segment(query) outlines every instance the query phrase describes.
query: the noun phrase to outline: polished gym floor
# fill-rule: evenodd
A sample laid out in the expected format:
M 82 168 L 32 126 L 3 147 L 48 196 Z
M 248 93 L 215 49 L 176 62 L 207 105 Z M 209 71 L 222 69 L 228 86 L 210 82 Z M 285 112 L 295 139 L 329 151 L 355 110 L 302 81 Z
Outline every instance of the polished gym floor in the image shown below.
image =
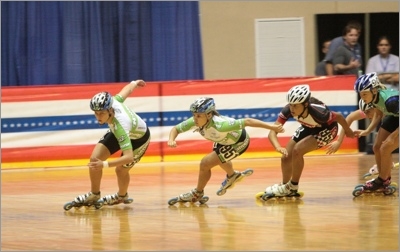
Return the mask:
M 398 192 L 388 196 L 381 194 L 353 196 L 352 191 L 357 184 L 365 182 L 363 176 L 374 163 L 373 155 L 351 155 L 307 156 L 299 189 L 304 193 L 304 198 L 296 200 L 270 200 L 266 202 L 256 200 L 255 194 L 264 190 L 267 186 L 281 182 L 280 158 L 252 159 L 240 159 L 233 161 L 236 170 L 254 169 L 254 174 L 246 178 L 222 196 L 215 195 L 225 175 L 220 168 L 215 167 L 211 178 L 205 190 L 210 199 L 205 205 L 185 203 L 168 206 L 168 200 L 195 187 L 197 179 L 198 162 L 139 163 L 131 172 L 130 195 L 135 201 L 128 205 L 104 206 L 99 210 L 84 207 L 65 211 L 63 205 L 77 196 L 89 191 L 89 179 L 87 167 L 76 167 L 2 170 L 1 225 L 1 250 L 7 251 L 14 250 L 50 250 L 87 251 L 91 250 L 170 251 L 240 250 L 245 251 L 328 250 L 332 251 L 399 250 L 399 203 Z M 104 169 L 102 184 L 102 196 L 118 191 L 114 169 Z M 392 170 L 392 181 L 399 183 L 398 170 Z M 394 155 L 393 160 L 398 162 L 398 155 Z

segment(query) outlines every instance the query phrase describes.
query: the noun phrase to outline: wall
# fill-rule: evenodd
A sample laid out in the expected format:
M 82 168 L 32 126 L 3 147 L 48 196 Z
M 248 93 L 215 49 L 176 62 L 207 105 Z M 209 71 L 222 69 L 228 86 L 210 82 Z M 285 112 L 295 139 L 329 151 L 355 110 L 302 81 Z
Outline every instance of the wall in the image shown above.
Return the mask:
M 241 1 L 232 2 L 228 1 L 200 1 L 200 15 L 204 72 L 204 79 L 219 79 L 252 78 L 256 78 L 255 55 L 255 41 L 254 20 L 264 18 L 304 17 L 305 32 L 306 68 L 306 76 L 312 76 L 318 56 L 319 45 L 317 44 L 315 14 L 354 13 L 393 12 L 399 12 L 399 5 L 398 1 L 355 1 L 353 2 L 347 1 L 253 1 L 249 2 Z
M 345 116 L 357 108 L 357 96 L 353 89 L 354 76 L 335 76 L 331 77 L 297 78 L 244 79 L 201 81 L 150 82 L 145 88 L 138 89 L 124 102 L 145 120 L 151 131 L 151 143 L 142 162 L 152 162 L 186 160 L 199 160 L 201 156 L 211 151 L 212 143 L 202 138 L 200 134 L 190 131 L 177 137 L 178 148 L 169 148 L 166 144 L 171 127 L 191 116 L 189 105 L 198 97 L 207 96 L 215 98 L 217 110 L 222 114 L 235 118 L 251 117 L 271 123 L 275 121 L 282 107 L 286 105 L 285 97 L 287 92 L 292 86 L 303 83 L 309 84 L 313 95 L 327 104 L 332 110 L 340 112 Z M 94 145 L 105 133 L 108 129 L 107 125 L 99 126 L 89 106 L 89 101 L 95 93 L 106 90 L 115 96 L 126 83 L 99 83 L 95 84 L 19 87 L 2 87 L 1 125 L 2 133 L 2 169 L 59 166 L 86 165 Z M 268 130 L 248 127 L 246 130 L 251 138 L 249 149 L 241 158 L 272 156 L 271 152 L 278 156 L 267 138 Z M 291 119 L 284 126 L 285 132 L 278 135 L 283 147 L 300 124 Z M 357 139 L 346 138 L 340 150 L 349 153 L 358 153 Z M 113 156 L 120 156 L 120 151 Z M 356 128 L 355 123 L 351 128 Z

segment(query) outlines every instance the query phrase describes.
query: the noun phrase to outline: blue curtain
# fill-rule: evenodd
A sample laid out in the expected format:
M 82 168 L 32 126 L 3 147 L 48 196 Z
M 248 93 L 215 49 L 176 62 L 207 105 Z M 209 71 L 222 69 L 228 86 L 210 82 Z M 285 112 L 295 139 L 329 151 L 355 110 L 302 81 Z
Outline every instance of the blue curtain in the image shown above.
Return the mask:
M 105 2 L 79 1 L 7 2 L 1 1 L 1 86 L 13 86 L 110 82 L 124 82 L 140 78 L 148 81 L 193 80 L 203 79 L 203 72 L 198 2 L 189 1 L 175 2 L 115 1 Z

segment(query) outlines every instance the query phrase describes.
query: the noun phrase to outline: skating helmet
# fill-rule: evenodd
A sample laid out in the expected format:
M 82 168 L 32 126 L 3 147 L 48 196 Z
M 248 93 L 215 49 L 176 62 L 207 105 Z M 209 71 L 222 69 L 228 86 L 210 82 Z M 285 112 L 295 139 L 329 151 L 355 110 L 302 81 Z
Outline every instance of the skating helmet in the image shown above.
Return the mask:
M 380 85 L 380 82 L 378 77 L 376 73 L 374 72 L 370 73 L 369 73 L 359 76 L 354 85 L 354 90 L 357 92 L 362 92 L 360 91 L 371 89 L 376 87 Z
M 104 110 L 111 108 L 112 104 L 112 97 L 110 93 L 104 91 L 99 93 L 94 96 L 93 97 L 90 102 L 90 106 L 91 110 L 95 111 L 99 111 Z
M 287 96 L 287 102 L 290 104 L 300 104 L 306 102 L 310 99 L 311 95 L 309 85 L 303 84 L 305 85 L 298 85 L 293 87 L 288 91 Z
M 371 104 L 373 103 L 370 103 L 366 104 L 361 98 L 359 101 L 359 108 L 360 110 L 365 112 L 366 111 L 373 108 L 375 107 Z
M 193 113 L 208 113 L 212 111 L 215 111 L 215 106 L 214 99 L 212 98 L 207 97 L 203 97 L 195 100 L 195 102 L 190 105 L 190 111 Z

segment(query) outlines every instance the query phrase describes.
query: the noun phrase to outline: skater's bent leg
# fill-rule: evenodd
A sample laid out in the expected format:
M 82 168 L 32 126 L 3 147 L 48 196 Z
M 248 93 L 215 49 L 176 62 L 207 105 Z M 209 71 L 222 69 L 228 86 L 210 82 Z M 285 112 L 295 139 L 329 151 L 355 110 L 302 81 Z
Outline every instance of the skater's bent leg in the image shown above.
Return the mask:
M 219 165 L 219 166 L 226 172 L 228 177 L 231 177 L 235 172 L 233 168 L 233 165 L 231 161 L 228 161 L 224 163 L 221 163 L 218 159 Z
M 90 169 L 89 167 L 89 172 L 91 184 L 91 192 L 96 193 L 100 192 L 100 187 L 103 171 L 103 169 Z M 97 143 L 94 148 L 91 155 L 90 159 L 91 163 L 93 161 L 97 161 L 97 159 L 99 159 L 105 161 L 111 155 L 108 149 L 101 143 Z
M 196 186 L 197 191 L 203 191 L 204 189 L 211 177 L 211 169 L 215 166 L 220 165 L 221 163 L 216 153 L 212 152 L 203 157 L 200 163 L 199 173 L 197 187 Z
M 382 128 L 380 128 L 378 132 L 378 134 L 377 138 L 379 139 L 384 138 L 384 140 L 383 140 L 379 151 L 381 159 L 381 163 L 379 177 L 384 180 L 388 179 L 391 175 L 391 171 L 393 164 L 392 165 L 391 153 L 396 149 L 399 147 L 399 138 L 398 136 L 390 141 L 386 141 L 387 138 L 390 134 L 391 133 Z
M 375 160 L 377 166 L 378 172 L 381 170 L 381 162 L 382 158 L 380 153 L 380 149 L 382 144 L 382 142 L 387 136 L 386 134 L 386 137 L 384 133 L 379 134 L 379 132 L 375 138 L 373 145 L 373 149 Z
M 287 153 L 288 151 L 288 156 L 282 156 L 281 159 L 281 165 L 282 179 L 282 183 L 285 184 L 289 182 L 291 180 L 292 176 L 292 151 L 296 143 L 295 141 L 291 139 L 288 143 L 286 147 Z
M 130 176 L 129 172 L 131 168 L 126 168 L 122 166 L 118 166 L 115 168 L 115 172 L 117 176 L 119 191 L 118 189 L 118 194 L 119 196 L 123 196 L 127 193 L 130 181 Z
M 304 155 L 307 153 L 317 149 L 318 143 L 317 145 L 317 140 L 312 136 L 308 136 L 297 143 L 294 147 L 292 151 L 292 182 L 297 183 L 299 183 L 304 166 Z

